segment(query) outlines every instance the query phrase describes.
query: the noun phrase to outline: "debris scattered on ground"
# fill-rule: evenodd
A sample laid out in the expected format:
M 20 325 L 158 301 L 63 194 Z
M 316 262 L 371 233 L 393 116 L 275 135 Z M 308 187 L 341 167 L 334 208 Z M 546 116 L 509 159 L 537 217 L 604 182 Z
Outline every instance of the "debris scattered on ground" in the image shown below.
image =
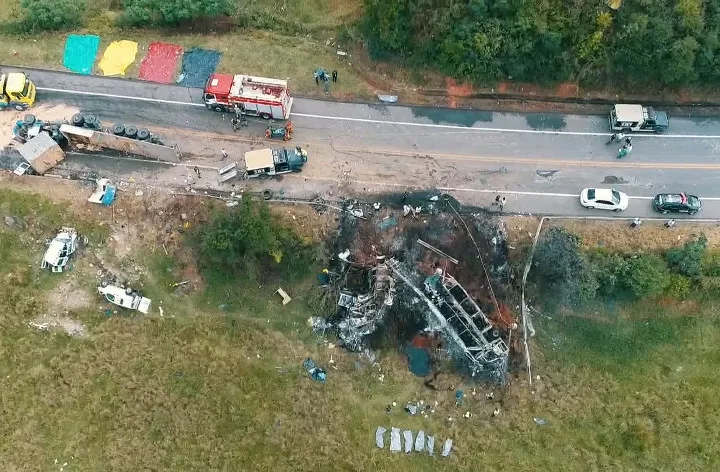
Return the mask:
M 286 305 L 292 300 L 290 296 L 280 287 L 274 292 L 278 294 L 281 296 L 283 305 Z
M 449 456 L 452 448 L 452 443 L 453 443 L 452 439 L 447 439 L 443 445 L 443 449 L 441 454 L 444 458 L 445 457 Z
M 376 435 L 375 435 L 377 447 L 383 449 L 384 447 L 384 435 L 387 430 L 386 428 L 382 427 L 378 427 L 376 431 Z
M 464 398 L 465 396 L 464 391 L 461 389 L 457 389 L 455 393 L 455 405 L 457 406 L 461 406 Z
M 88 199 L 89 202 L 109 206 L 114 202 L 116 194 L 117 188 L 116 186 L 111 184 L 108 178 L 101 178 L 96 181 L 96 189 Z
M 151 302 L 151 300 L 140 295 L 140 294 L 129 287 L 125 287 L 109 284 L 103 284 L 97 288 L 99 293 L 109 302 L 127 309 L 136 310 L 144 314 L 148 313 Z
M 408 348 L 407 351 L 408 368 L 410 372 L 419 377 L 425 377 L 429 375 L 431 371 L 430 357 L 428 353 L 425 349 L 413 346 Z
M 303 366 L 310 376 L 314 380 L 321 383 L 325 382 L 327 376 L 326 371 L 316 366 L 315 362 L 312 358 L 308 358 L 303 362 Z
M 41 268 L 45 269 L 50 268 L 53 273 L 60 273 L 64 271 L 69 261 L 70 256 L 75 253 L 79 246 L 80 240 L 75 228 L 63 227 L 52 240 L 48 242 L 48 246 L 41 262 Z
M 533 417 L 534 422 L 538 425 L 542 425 L 541 426 L 549 424 L 548 423 L 548 421 L 542 418 L 535 417 L 534 419 Z
M 87 328 L 81 323 L 64 316 L 50 315 L 52 316 L 45 315 L 28 323 L 29 326 L 43 331 L 49 332 L 60 331 L 64 332 L 70 336 L 79 338 L 83 338 L 87 336 Z

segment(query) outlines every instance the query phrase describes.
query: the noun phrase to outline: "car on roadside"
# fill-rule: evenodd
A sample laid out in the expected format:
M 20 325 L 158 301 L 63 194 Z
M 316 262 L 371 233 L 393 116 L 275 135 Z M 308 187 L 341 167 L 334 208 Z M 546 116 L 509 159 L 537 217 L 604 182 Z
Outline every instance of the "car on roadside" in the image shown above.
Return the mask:
M 656 195 L 652 202 L 655 210 L 664 214 L 672 212 L 675 213 L 685 213 L 692 215 L 700 211 L 702 207 L 702 201 L 696 195 L 689 195 L 683 192 L 684 193 L 674 193 L 660 194 Z
M 622 211 L 627 209 L 629 201 L 628 196 L 624 193 L 614 189 L 586 188 L 580 193 L 580 202 L 582 206 L 591 209 L 597 209 L 617 211 Z

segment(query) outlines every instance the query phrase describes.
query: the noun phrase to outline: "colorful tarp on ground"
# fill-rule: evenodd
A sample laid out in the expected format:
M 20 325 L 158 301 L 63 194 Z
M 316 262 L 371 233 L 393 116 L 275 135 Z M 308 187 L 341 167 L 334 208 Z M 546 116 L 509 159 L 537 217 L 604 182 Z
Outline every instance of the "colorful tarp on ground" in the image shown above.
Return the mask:
M 100 43 L 100 37 L 93 35 L 70 35 L 66 42 L 63 63 L 64 67 L 74 72 L 81 74 L 88 75 L 92 73 L 93 66 Z
M 204 87 L 209 77 L 215 71 L 220 59 L 221 53 L 214 51 L 197 48 L 193 48 L 183 53 L 182 70 L 177 82 L 187 87 L 196 87 L 200 88 Z
M 134 61 L 137 53 L 138 45 L 136 42 L 125 40 L 112 42 L 106 49 L 100 62 L 99 67 L 105 76 L 111 76 L 124 75 L 126 70 Z
M 149 45 L 148 51 L 141 64 L 139 74 L 140 79 L 163 83 L 169 83 L 173 82 L 178 60 L 183 52 L 183 48 L 178 45 L 160 42 L 154 42 Z

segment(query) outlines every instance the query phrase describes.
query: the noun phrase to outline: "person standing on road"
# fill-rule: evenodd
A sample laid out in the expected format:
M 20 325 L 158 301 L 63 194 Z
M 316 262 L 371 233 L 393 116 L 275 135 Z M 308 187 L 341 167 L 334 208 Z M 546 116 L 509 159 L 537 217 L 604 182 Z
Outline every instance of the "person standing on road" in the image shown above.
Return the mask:
M 673 228 L 675 225 L 675 219 L 670 219 L 663 225 L 667 228 Z
M 499 207 L 499 211 L 502 212 L 506 203 L 506 199 L 503 195 L 503 197 L 501 197 Z
M 634 228 L 635 228 L 639 227 L 642 223 L 641 219 L 636 217 L 631 223 L 631 227 Z
M 225 160 L 228 156 L 228 155 L 227 151 L 223 148 L 221 148 L 221 156 L 222 154 L 221 160 Z

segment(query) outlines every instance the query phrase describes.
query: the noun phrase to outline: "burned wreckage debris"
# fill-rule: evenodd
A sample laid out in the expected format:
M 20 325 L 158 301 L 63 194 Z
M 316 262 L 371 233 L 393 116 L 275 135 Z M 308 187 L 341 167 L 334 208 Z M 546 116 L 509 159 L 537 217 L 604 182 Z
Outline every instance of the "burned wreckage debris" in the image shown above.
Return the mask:
M 426 331 L 440 334 L 445 341 L 447 352 L 454 360 L 474 377 L 485 379 L 500 384 L 504 384 L 508 368 L 509 348 L 501 334 L 463 287 L 444 270 L 438 268 L 434 274 L 428 277 L 392 258 L 386 260 L 383 256 L 378 257 L 376 264 L 365 265 L 349 260 L 347 252 L 341 255 L 342 267 L 336 314 L 327 319 L 313 318 L 313 331 L 323 332 L 334 327 L 340 344 L 348 350 L 361 351 L 365 349 L 367 338 L 381 326 L 388 315 L 392 316 L 393 305 L 399 302 L 411 306 L 411 310 L 420 310 L 427 326 Z M 396 292 L 396 285 L 400 281 L 408 290 L 399 296 Z M 400 300 L 406 292 L 409 300 Z

